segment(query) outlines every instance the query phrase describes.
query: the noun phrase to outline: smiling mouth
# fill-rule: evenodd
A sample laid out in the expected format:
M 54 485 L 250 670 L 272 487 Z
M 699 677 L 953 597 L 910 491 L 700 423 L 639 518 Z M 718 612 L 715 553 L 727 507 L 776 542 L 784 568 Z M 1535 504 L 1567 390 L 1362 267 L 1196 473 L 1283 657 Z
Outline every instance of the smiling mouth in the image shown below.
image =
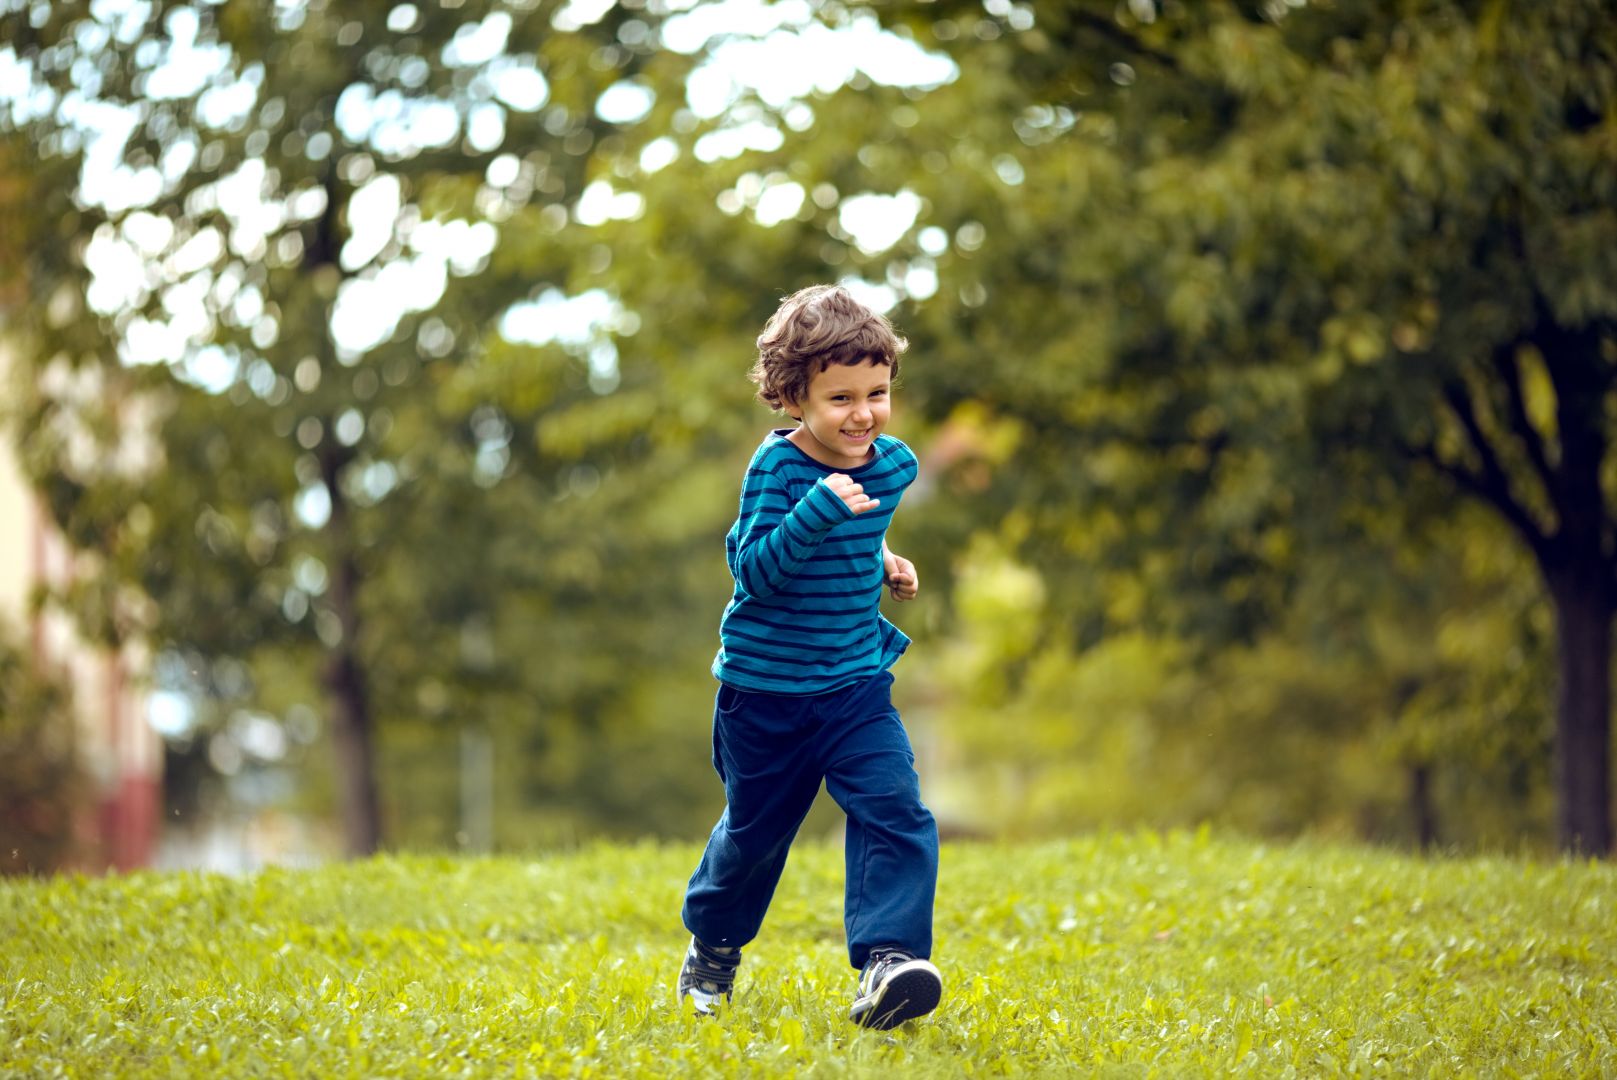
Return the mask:
M 845 437 L 855 440 L 861 440 L 867 437 L 871 432 L 871 427 L 857 431 L 850 431 L 843 428 L 842 433 Z

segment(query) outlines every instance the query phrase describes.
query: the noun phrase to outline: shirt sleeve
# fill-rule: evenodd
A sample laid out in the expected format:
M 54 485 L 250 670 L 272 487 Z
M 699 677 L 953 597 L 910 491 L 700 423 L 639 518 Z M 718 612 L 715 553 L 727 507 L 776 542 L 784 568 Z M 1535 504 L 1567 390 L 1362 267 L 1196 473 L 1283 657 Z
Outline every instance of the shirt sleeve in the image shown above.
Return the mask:
M 740 589 L 750 597 L 761 599 L 775 595 L 790 582 L 835 526 L 854 516 L 847 504 L 828 487 L 822 477 L 794 506 L 780 476 L 765 470 L 752 470 L 743 486 L 742 511 L 738 523 L 736 544 L 729 557 L 731 572 Z

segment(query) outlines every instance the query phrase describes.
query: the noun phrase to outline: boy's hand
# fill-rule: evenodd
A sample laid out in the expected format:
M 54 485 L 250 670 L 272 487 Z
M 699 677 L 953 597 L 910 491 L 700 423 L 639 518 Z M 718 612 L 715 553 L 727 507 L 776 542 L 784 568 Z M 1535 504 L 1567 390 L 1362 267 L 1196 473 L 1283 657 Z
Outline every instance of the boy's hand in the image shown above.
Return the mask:
M 896 601 L 905 601 L 915 598 L 918 592 L 918 579 L 914 565 L 908 560 L 887 550 L 884 555 L 885 582 L 890 590 L 892 598 Z
M 824 479 L 827 487 L 842 500 L 855 515 L 859 514 L 879 506 L 879 500 L 865 496 L 863 487 L 844 474 L 834 473 Z

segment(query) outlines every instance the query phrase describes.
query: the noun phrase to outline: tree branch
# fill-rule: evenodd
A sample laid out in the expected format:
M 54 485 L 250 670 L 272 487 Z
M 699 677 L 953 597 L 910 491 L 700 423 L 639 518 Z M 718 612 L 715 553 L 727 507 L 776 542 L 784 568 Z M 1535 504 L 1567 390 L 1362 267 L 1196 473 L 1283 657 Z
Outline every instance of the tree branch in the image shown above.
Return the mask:
M 1181 65 L 1175 57 L 1146 44 L 1136 36 L 1123 29 L 1110 18 L 1081 11 L 1069 13 L 1076 24 L 1097 34 L 1134 55 L 1147 58 L 1170 71 L 1182 73 Z
M 1530 460 L 1544 486 L 1552 506 L 1557 504 L 1559 475 L 1549 461 L 1543 437 L 1531 420 L 1527 411 L 1519 366 L 1515 358 L 1515 343 L 1496 348 L 1491 359 L 1507 390 L 1509 405 L 1509 418 L 1512 429 L 1525 445 Z
M 1492 505 L 1521 535 L 1535 553 L 1541 556 L 1547 553 L 1553 541 L 1528 510 L 1511 492 L 1508 477 L 1479 422 L 1464 383 L 1450 382 L 1443 387 L 1443 397 L 1465 431 L 1467 439 L 1482 465 L 1479 472 L 1442 460 L 1432 445 L 1413 447 L 1416 456 L 1428 462 L 1460 486 Z
M 1483 475 L 1443 459 L 1432 444 L 1405 445 L 1404 450 L 1408 456 L 1429 466 L 1465 491 L 1494 506 L 1523 537 L 1535 554 L 1542 558 L 1547 553 L 1550 542 L 1529 515 L 1505 491 L 1501 502 L 1499 490 Z

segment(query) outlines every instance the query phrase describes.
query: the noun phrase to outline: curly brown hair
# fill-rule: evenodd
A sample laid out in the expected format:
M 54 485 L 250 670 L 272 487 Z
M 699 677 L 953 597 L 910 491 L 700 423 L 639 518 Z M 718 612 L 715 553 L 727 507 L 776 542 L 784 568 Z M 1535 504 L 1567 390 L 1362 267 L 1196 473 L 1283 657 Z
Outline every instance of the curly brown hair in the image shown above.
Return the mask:
M 857 302 L 843 286 L 822 284 L 802 288 L 784 299 L 757 339 L 758 357 L 748 377 L 759 386 L 757 397 L 772 408 L 781 411 L 787 403 L 803 400 L 812 377 L 833 364 L 852 365 L 867 361 L 889 365 L 894 380 L 899 374 L 899 356 L 908 348 L 908 341 L 896 333 L 886 318 Z

